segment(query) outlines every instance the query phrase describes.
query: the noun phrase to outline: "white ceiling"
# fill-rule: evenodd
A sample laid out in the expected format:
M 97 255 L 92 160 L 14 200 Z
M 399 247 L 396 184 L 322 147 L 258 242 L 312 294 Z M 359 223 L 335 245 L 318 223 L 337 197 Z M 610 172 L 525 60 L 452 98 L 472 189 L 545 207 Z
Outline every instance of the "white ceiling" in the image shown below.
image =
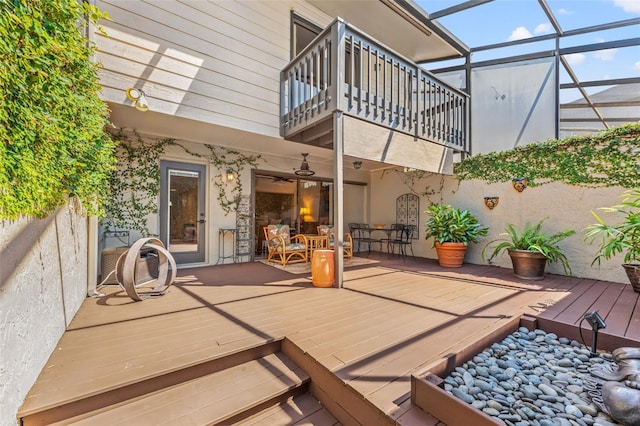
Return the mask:
M 134 130 L 140 134 L 160 138 L 171 138 L 182 141 L 212 144 L 245 151 L 249 153 L 266 154 L 302 162 L 301 152 L 309 153 L 308 160 L 316 164 L 333 165 L 333 150 L 284 140 L 279 137 L 271 137 L 204 122 L 151 111 L 141 112 L 130 106 L 108 102 L 111 112 L 109 120 L 120 128 Z M 392 168 L 392 165 L 344 156 L 345 167 L 351 167 L 353 161 L 362 161 L 362 170 L 371 171 Z
M 309 3 L 331 16 L 341 18 L 378 40 L 384 40 L 384 44 L 414 62 L 419 62 L 429 59 L 434 59 L 461 55 L 458 51 L 416 18 L 406 12 L 393 0 L 346 1 L 342 0 L 308 0 Z

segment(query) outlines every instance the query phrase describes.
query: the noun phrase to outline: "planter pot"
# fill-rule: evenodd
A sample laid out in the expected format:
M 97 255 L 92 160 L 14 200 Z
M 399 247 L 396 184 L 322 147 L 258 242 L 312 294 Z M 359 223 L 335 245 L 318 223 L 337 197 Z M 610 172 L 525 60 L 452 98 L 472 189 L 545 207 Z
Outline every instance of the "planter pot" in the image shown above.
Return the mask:
M 519 278 L 529 280 L 540 280 L 544 279 L 544 272 L 547 260 L 545 256 L 537 252 L 522 250 L 508 250 L 508 253 L 511 258 L 514 275 Z
M 623 268 L 624 268 L 626 273 L 633 288 L 634 292 L 640 293 L 640 264 L 622 264 Z
M 468 246 L 463 243 L 446 242 L 441 244 L 436 241 L 435 245 L 440 266 L 445 267 L 461 267 L 463 263 L 465 254 Z

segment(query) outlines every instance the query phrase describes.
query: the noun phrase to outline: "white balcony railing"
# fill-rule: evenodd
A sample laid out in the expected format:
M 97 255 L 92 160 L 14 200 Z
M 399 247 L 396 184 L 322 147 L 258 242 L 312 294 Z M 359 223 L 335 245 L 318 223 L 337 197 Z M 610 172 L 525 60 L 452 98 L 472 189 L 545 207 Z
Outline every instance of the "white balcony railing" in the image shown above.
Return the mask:
M 467 151 L 467 105 L 468 95 L 438 80 L 435 76 L 409 61 L 342 20 L 338 18 L 327 28 L 281 72 L 281 135 L 287 138 L 339 111 L 389 128 L 450 147 L 458 151 Z

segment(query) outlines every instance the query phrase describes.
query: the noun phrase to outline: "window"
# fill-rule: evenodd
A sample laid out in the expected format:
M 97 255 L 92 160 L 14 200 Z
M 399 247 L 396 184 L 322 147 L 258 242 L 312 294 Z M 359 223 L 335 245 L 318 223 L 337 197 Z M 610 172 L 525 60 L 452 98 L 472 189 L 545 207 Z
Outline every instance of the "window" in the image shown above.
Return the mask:
M 313 40 L 323 29 L 293 12 L 291 14 L 291 58 L 293 58 L 299 54 L 304 48 L 310 44 Z

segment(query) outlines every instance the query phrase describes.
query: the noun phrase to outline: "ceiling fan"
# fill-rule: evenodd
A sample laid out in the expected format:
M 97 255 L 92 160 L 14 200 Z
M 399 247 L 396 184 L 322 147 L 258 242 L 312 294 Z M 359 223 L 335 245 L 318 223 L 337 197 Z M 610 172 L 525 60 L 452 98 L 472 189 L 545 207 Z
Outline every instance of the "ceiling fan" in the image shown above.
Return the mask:
M 278 183 L 282 182 L 285 183 L 291 183 L 295 181 L 292 179 L 280 176 L 272 176 L 272 181 Z

